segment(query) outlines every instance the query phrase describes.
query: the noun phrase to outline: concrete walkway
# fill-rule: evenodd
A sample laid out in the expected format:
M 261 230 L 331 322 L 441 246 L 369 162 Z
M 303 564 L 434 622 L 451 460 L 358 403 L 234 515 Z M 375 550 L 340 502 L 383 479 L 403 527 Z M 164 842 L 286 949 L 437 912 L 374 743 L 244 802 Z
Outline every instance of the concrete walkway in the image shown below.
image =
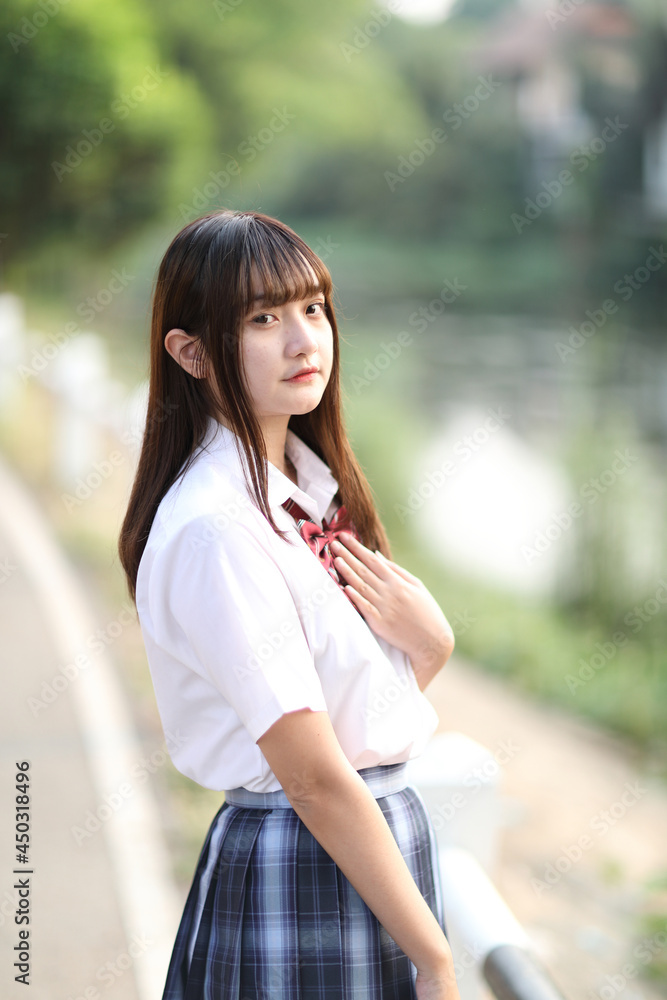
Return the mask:
M 132 777 L 142 756 L 123 702 L 110 651 L 95 652 L 89 640 L 101 623 L 90 614 L 81 585 L 54 540 L 35 503 L 4 463 L 0 461 L 0 627 L 5 697 L 0 702 L 0 801 L 4 816 L 0 829 L 0 995 L 6 1000 L 28 996 L 33 1000 L 159 1000 L 182 901 L 172 886 L 154 801 L 147 786 Z M 31 871 L 29 904 L 30 991 L 15 980 L 13 949 L 20 941 L 14 918 L 16 895 L 14 867 Z M 30 761 L 30 865 L 19 865 L 14 847 L 16 761 Z

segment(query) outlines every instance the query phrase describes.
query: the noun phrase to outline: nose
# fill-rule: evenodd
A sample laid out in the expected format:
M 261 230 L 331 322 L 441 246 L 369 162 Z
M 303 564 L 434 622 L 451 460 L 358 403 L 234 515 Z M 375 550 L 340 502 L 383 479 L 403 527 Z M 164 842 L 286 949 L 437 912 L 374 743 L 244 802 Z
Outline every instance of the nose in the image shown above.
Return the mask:
M 290 317 L 288 340 L 288 350 L 291 356 L 297 356 L 301 354 L 308 356 L 313 354 L 317 351 L 319 346 L 317 336 L 311 320 L 301 313 L 298 313 Z

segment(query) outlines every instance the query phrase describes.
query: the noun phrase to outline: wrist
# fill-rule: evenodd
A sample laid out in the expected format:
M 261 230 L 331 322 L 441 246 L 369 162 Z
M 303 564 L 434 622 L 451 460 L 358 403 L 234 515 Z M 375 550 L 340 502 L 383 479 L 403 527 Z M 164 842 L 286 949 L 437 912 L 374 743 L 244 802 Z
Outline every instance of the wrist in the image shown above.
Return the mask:
M 442 632 L 410 650 L 407 653 L 415 669 L 438 669 L 446 663 L 454 649 L 455 639 L 453 632 L 449 629 Z
M 441 980 L 446 983 L 455 984 L 456 980 L 454 966 L 454 962 L 452 954 L 448 944 L 445 939 L 444 945 L 431 955 L 423 957 L 422 961 L 415 963 L 418 971 L 422 976 Z

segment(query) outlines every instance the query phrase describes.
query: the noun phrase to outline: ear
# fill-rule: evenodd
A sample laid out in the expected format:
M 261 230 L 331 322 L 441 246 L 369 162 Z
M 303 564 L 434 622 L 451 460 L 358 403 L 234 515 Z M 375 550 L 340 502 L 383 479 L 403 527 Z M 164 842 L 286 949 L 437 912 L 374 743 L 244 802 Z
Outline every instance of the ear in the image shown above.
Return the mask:
M 196 366 L 196 356 L 200 338 L 189 335 L 182 330 L 175 328 L 167 333 L 164 340 L 165 349 L 177 362 L 180 366 L 195 378 L 206 378 L 208 373 L 207 364 Z

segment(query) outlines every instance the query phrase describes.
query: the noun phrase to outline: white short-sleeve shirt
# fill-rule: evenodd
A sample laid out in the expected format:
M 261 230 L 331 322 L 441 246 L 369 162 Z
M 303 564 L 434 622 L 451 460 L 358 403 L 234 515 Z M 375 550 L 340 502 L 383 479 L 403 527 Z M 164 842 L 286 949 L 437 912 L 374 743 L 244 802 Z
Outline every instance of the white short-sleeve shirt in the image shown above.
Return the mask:
M 256 742 L 284 713 L 306 708 L 327 712 L 344 754 L 355 769 L 405 761 L 419 755 L 439 722 L 434 708 L 420 691 L 408 656 L 375 634 L 299 534 L 294 520 L 280 504 L 291 496 L 318 525 L 335 513 L 337 484 L 326 464 L 293 432 L 287 431 L 286 451 L 298 472 L 298 486 L 268 462 L 268 498 L 277 525 L 289 531 L 290 542 L 280 538 L 249 497 L 233 432 L 211 417 L 204 439 L 184 476 L 172 485 L 159 504 L 139 566 L 136 591 L 137 609 L 158 706 L 172 760 L 181 772 L 203 786 L 218 791 L 242 786 L 259 793 L 281 788 Z

